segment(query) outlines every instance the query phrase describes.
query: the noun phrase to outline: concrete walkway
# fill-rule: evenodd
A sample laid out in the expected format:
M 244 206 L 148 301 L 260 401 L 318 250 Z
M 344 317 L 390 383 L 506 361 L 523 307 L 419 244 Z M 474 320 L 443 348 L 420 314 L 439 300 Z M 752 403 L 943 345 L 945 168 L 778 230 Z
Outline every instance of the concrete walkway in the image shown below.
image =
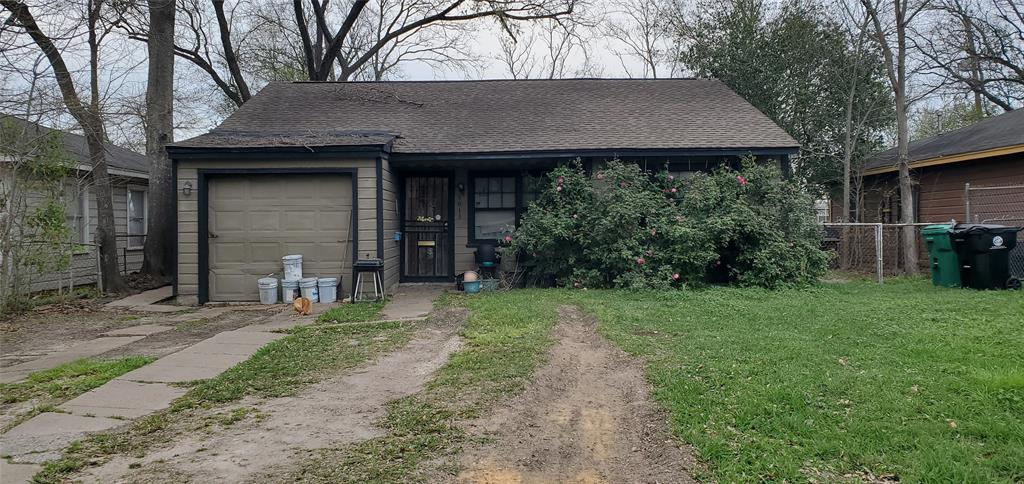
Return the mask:
M 170 384 L 211 378 L 248 358 L 261 347 L 286 335 L 277 331 L 313 322 L 312 316 L 300 317 L 289 311 L 284 311 L 237 330 L 223 332 L 126 374 L 59 406 L 64 413 L 48 412 L 33 417 L 0 436 L 0 456 L 9 457 L 12 462 L 4 462 L 2 483 L 22 482 L 39 470 L 38 464 L 59 457 L 68 445 L 92 432 L 104 431 L 165 408 L 188 389 Z M 159 325 L 141 325 L 133 329 L 127 328 L 116 332 L 136 333 L 160 330 Z M 119 336 L 99 339 L 129 338 L 133 341 L 144 336 Z
M 382 320 L 408 320 L 425 318 L 433 309 L 433 301 L 453 285 L 449 284 L 400 284 L 392 297 L 387 303 L 382 311 Z

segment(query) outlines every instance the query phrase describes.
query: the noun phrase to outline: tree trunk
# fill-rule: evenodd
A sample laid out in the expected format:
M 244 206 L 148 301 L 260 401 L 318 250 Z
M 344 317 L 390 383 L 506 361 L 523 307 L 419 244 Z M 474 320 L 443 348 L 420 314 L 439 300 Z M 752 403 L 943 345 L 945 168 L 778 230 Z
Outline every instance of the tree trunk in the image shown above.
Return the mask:
M 916 274 L 918 270 L 918 248 L 916 228 L 912 225 L 915 221 L 915 207 L 913 187 L 909 164 L 909 135 L 905 87 L 896 92 L 897 145 L 899 178 L 900 200 L 900 221 L 903 225 L 901 241 L 903 256 L 903 271 L 909 274 Z
M 156 277 L 165 278 L 174 274 L 173 259 L 173 236 L 175 228 L 170 222 L 174 220 L 172 166 L 164 146 L 173 140 L 174 23 L 175 12 L 175 0 L 151 0 L 149 6 L 150 32 L 148 40 L 148 73 L 146 99 L 146 153 L 150 163 L 147 200 L 148 215 L 142 272 Z
M 119 271 L 116 233 L 111 181 L 107 168 L 104 145 L 103 128 L 99 116 L 89 116 L 95 120 L 89 123 L 93 126 L 83 126 L 87 143 L 89 149 L 92 168 L 91 174 L 95 188 L 97 201 L 98 224 L 95 237 L 99 246 L 101 275 L 103 282 L 104 291 L 111 293 L 119 293 L 127 291 L 127 287 Z M 98 129 L 95 123 L 99 123 Z

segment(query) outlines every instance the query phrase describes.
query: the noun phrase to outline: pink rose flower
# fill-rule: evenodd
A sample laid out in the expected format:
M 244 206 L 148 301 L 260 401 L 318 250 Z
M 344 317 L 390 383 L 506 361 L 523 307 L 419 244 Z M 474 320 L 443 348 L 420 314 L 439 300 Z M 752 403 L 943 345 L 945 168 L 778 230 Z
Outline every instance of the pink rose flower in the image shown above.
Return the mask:
M 678 273 L 674 273 L 672 276 L 672 278 L 674 281 L 678 281 L 680 279 L 680 275 Z
M 557 183 L 560 185 L 561 185 L 565 182 L 564 177 L 561 177 L 561 176 L 557 179 Z
M 556 187 L 556 191 L 559 192 L 563 191 L 562 190 L 562 186 L 560 185 Z
M 674 177 L 673 175 L 669 175 L 668 177 L 668 181 L 674 181 Z
M 509 235 L 505 235 L 504 237 L 504 241 L 506 242 L 510 242 L 512 241 L 512 237 Z
M 650 232 L 652 236 L 655 236 L 657 234 L 657 230 L 652 228 Z
M 619 184 L 621 188 L 625 188 L 626 186 L 626 182 L 624 181 L 620 181 Z
M 684 221 L 684 217 L 682 216 L 676 216 L 675 219 L 678 222 L 676 223 L 681 223 Z
M 675 193 L 677 193 L 677 188 L 673 187 L 670 191 L 674 194 Z
M 598 180 L 602 180 L 604 179 L 604 175 L 603 171 L 599 171 L 596 176 Z
M 639 257 L 635 260 L 638 265 L 642 265 L 645 263 L 645 259 L 643 257 Z
M 737 175 L 736 180 L 737 178 L 737 180 L 741 186 L 745 186 L 747 184 L 747 180 L 741 175 Z

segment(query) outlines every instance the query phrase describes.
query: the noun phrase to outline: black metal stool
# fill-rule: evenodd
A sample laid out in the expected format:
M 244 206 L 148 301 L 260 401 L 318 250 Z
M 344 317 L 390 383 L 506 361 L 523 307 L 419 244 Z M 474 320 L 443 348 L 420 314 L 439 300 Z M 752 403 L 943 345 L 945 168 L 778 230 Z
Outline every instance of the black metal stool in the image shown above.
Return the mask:
M 384 265 L 383 260 L 376 258 L 370 259 L 360 259 L 354 265 L 356 276 L 353 287 L 352 302 L 366 300 L 366 296 L 363 293 L 363 273 L 371 273 L 374 287 L 374 301 L 383 299 L 385 295 L 383 284 L 383 277 L 382 272 Z

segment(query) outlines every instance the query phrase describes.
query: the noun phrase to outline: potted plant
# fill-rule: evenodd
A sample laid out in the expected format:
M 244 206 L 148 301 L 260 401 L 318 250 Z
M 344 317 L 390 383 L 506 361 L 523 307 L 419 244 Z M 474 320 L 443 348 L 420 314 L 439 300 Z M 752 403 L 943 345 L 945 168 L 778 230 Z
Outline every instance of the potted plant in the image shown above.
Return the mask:
M 515 228 L 507 225 L 502 229 L 502 234 L 498 241 L 500 256 L 500 263 L 499 268 L 501 272 L 516 272 L 518 269 L 518 259 L 516 253 L 511 247 Z

